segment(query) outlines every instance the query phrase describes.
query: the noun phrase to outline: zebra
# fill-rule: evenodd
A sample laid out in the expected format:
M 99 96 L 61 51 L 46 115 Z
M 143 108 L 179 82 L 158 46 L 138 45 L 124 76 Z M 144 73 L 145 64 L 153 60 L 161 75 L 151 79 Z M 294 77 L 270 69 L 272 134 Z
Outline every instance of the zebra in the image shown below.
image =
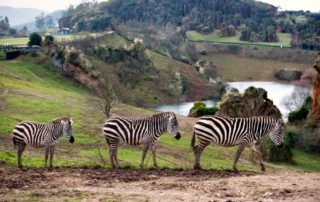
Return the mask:
M 73 122 L 71 118 L 59 118 L 47 123 L 40 123 L 28 121 L 22 122 L 16 125 L 13 130 L 13 140 L 14 148 L 17 149 L 18 159 L 18 165 L 21 170 L 23 167 L 21 159 L 23 151 L 28 144 L 36 148 L 45 147 L 45 166 L 47 169 L 47 161 L 50 152 L 50 169 L 52 169 L 52 162 L 53 156 L 55 149 L 55 145 L 59 142 L 58 138 L 64 135 L 68 138 L 70 143 L 74 143 L 74 139 L 72 130 L 72 126 Z
M 255 143 L 264 136 L 268 135 L 277 147 L 281 148 L 284 143 L 283 137 L 284 127 L 284 123 L 283 119 L 278 119 L 270 117 L 261 117 L 239 118 L 232 118 L 213 116 L 203 116 L 195 124 L 191 142 L 191 146 L 194 152 L 195 160 L 194 169 L 201 169 L 200 162 L 200 157 L 203 151 L 211 142 L 215 144 L 227 147 L 238 145 L 238 150 L 237 150 L 233 165 L 233 170 L 238 173 L 237 163 L 242 152 L 246 146 L 256 153 L 259 159 L 261 170 L 265 172 L 265 166 L 262 160 L 260 151 L 255 147 Z M 200 143 L 195 147 L 195 142 L 196 136 Z
M 144 144 L 140 166 L 142 170 L 144 167 L 144 160 L 147 152 L 149 148 L 151 148 L 153 160 L 154 167 L 158 167 L 156 160 L 156 141 L 160 140 L 160 135 L 167 132 L 173 136 L 178 140 L 181 138 L 180 132 L 178 130 L 178 122 L 176 116 L 173 112 L 166 112 L 162 113 L 159 113 L 147 118 L 139 119 L 133 119 L 122 117 L 113 117 L 107 120 L 104 125 L 103 130 L 103 134 L 106 140 L 109 147 L 109 157 L 113 168 L 118 168 L 119 164 L 117 156 L 117 149 L 120 142 L 129 145 L 137 145 Z

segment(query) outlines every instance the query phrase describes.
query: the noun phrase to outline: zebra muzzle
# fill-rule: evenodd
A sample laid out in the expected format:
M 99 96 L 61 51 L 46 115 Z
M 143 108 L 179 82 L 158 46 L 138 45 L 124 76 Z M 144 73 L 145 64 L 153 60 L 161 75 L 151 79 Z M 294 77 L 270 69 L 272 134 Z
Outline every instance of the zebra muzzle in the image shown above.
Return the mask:
M 73 136 L 71 136 L 69 140 L 70 143 L 73 143 L 75 141 Z
M 179 140 L 181 137 L 180 133 L 178 132 L 176 136 L 175 135 L 175 139 Z

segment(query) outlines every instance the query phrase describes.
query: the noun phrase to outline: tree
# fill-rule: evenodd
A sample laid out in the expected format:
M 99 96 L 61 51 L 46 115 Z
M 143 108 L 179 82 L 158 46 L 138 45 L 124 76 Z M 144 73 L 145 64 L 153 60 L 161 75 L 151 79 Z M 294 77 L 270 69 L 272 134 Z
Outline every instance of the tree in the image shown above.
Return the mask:
M 29 31 L 28 30 L 26 26 L 24 26 L 20 31 L 20 33 L 25 34 Z
M 319 52 L 315 61 L 314 67 L 317 72 L 317 76 L 315 81 L 313 85 L 312 94 L 312 98 L 313 102 L 312 104 L 311 113 L 310 115 L 312 120 L 316 121 L 320 121 L 320 52 Z
M 54 40 L 54 37 L 51 35 L 46 35 L 44 41 L 44 45 L 47 46 L 51 46 L 49 45 L 53 44 Z
M 52 16 L 51 15 L 47 15 L 45 18 L 46 29 L 47 28 L 54 28 L 55 26 L 54 20 Z
M 282 99 L 281 104 L 282 105 L 288 110 L 291 112 L 296 110 L 300 108 L 304 102 L 307 97 L 310 96 L 310 89 L 305 87 L 296 86 L 292 92 L 291 95 L 287 96 Z
M 35 18 L 35 24 L 38 30 L 42 30 L 46 28 L 46 20 L 44 14 L 45 13 L 41 13 L 40 15 Z
M 28 46 L 35 46 L 33 45 L 37 46 L 41 46 L 42 38 L 38 33 L 34 32 L 35 33 L 30 34 L 29 39 Z
M 13 36 L 16 35 L 17 31 L 16 29 L 10 28 L 9 30 L 9 34 Z

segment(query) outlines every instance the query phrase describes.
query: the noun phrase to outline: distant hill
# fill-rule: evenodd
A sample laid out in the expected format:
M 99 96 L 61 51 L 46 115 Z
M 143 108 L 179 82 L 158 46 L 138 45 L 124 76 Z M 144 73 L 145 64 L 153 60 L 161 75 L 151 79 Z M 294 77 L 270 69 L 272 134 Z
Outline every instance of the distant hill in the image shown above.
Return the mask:
M 29 31 L 35 30 L 36 28 L 35 24 L 35 20 L 34 18 L 29 22 L 28 22 L 14 26 L 13 27 L 17 29 L 20 29 L 24 27 L 25 26 L 27 27 Z M 64 11 L 62 10 L 59 10 L 55 11 L 51 13 L 44 13 L 47 15 L 51 15 L 53 18 L 56 24 L 56 26 L 58 26 L 58 22 L 59 18 L 61 18 L 63 14 Z
M 5 17 L 6 15 L 9 19 L 10 26 L 14 27 L 15 26 L 20 24 L 27 23 L 33 21 L 34 21 L 35 17 L 42 13 L 46 13 L 45 11 L 37 9 L 31 8 L 16 8 L 4 6 L 0 6 L 0 16 Z

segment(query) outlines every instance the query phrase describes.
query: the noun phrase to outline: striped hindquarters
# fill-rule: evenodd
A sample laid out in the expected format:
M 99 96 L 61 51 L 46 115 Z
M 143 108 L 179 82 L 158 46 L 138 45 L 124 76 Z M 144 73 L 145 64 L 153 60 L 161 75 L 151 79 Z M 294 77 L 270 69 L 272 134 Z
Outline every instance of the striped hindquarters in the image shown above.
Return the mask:
M 125 118 L 112 118 L 108 120 L 107 120 L 103 128 L 103 133 L 108 142 L 108 143 L 113 142 L 117 142 L 121 141 L 125 143 L 126 144 L 135 145 L 133 144 L 138 144 L 140 140 L 140 138 L 137 134 L 136 137 L 133 133 L 133 121 Z
M 242 136 L 246 130 L 245 122 L 241 119 L 237 119 L 227 118 L 212 116 L 206 116 L 200 118 L 196 123 L 194 127 L 194 131 L 198 138 L 200 142 L 212 142 L 224 146 L 232 146 L 240 143 Z
M 47 128 L 45 124 L 36 123 L 32 122 L 24 122 L 22 123 L 18 123 L 13 130 L 13 141 L 15 145 L 20 145 L 18 144 L 27 145 L 31 145 L 35 147 L 39 147 L 43 146 L 43 142 L 47 133 Z

